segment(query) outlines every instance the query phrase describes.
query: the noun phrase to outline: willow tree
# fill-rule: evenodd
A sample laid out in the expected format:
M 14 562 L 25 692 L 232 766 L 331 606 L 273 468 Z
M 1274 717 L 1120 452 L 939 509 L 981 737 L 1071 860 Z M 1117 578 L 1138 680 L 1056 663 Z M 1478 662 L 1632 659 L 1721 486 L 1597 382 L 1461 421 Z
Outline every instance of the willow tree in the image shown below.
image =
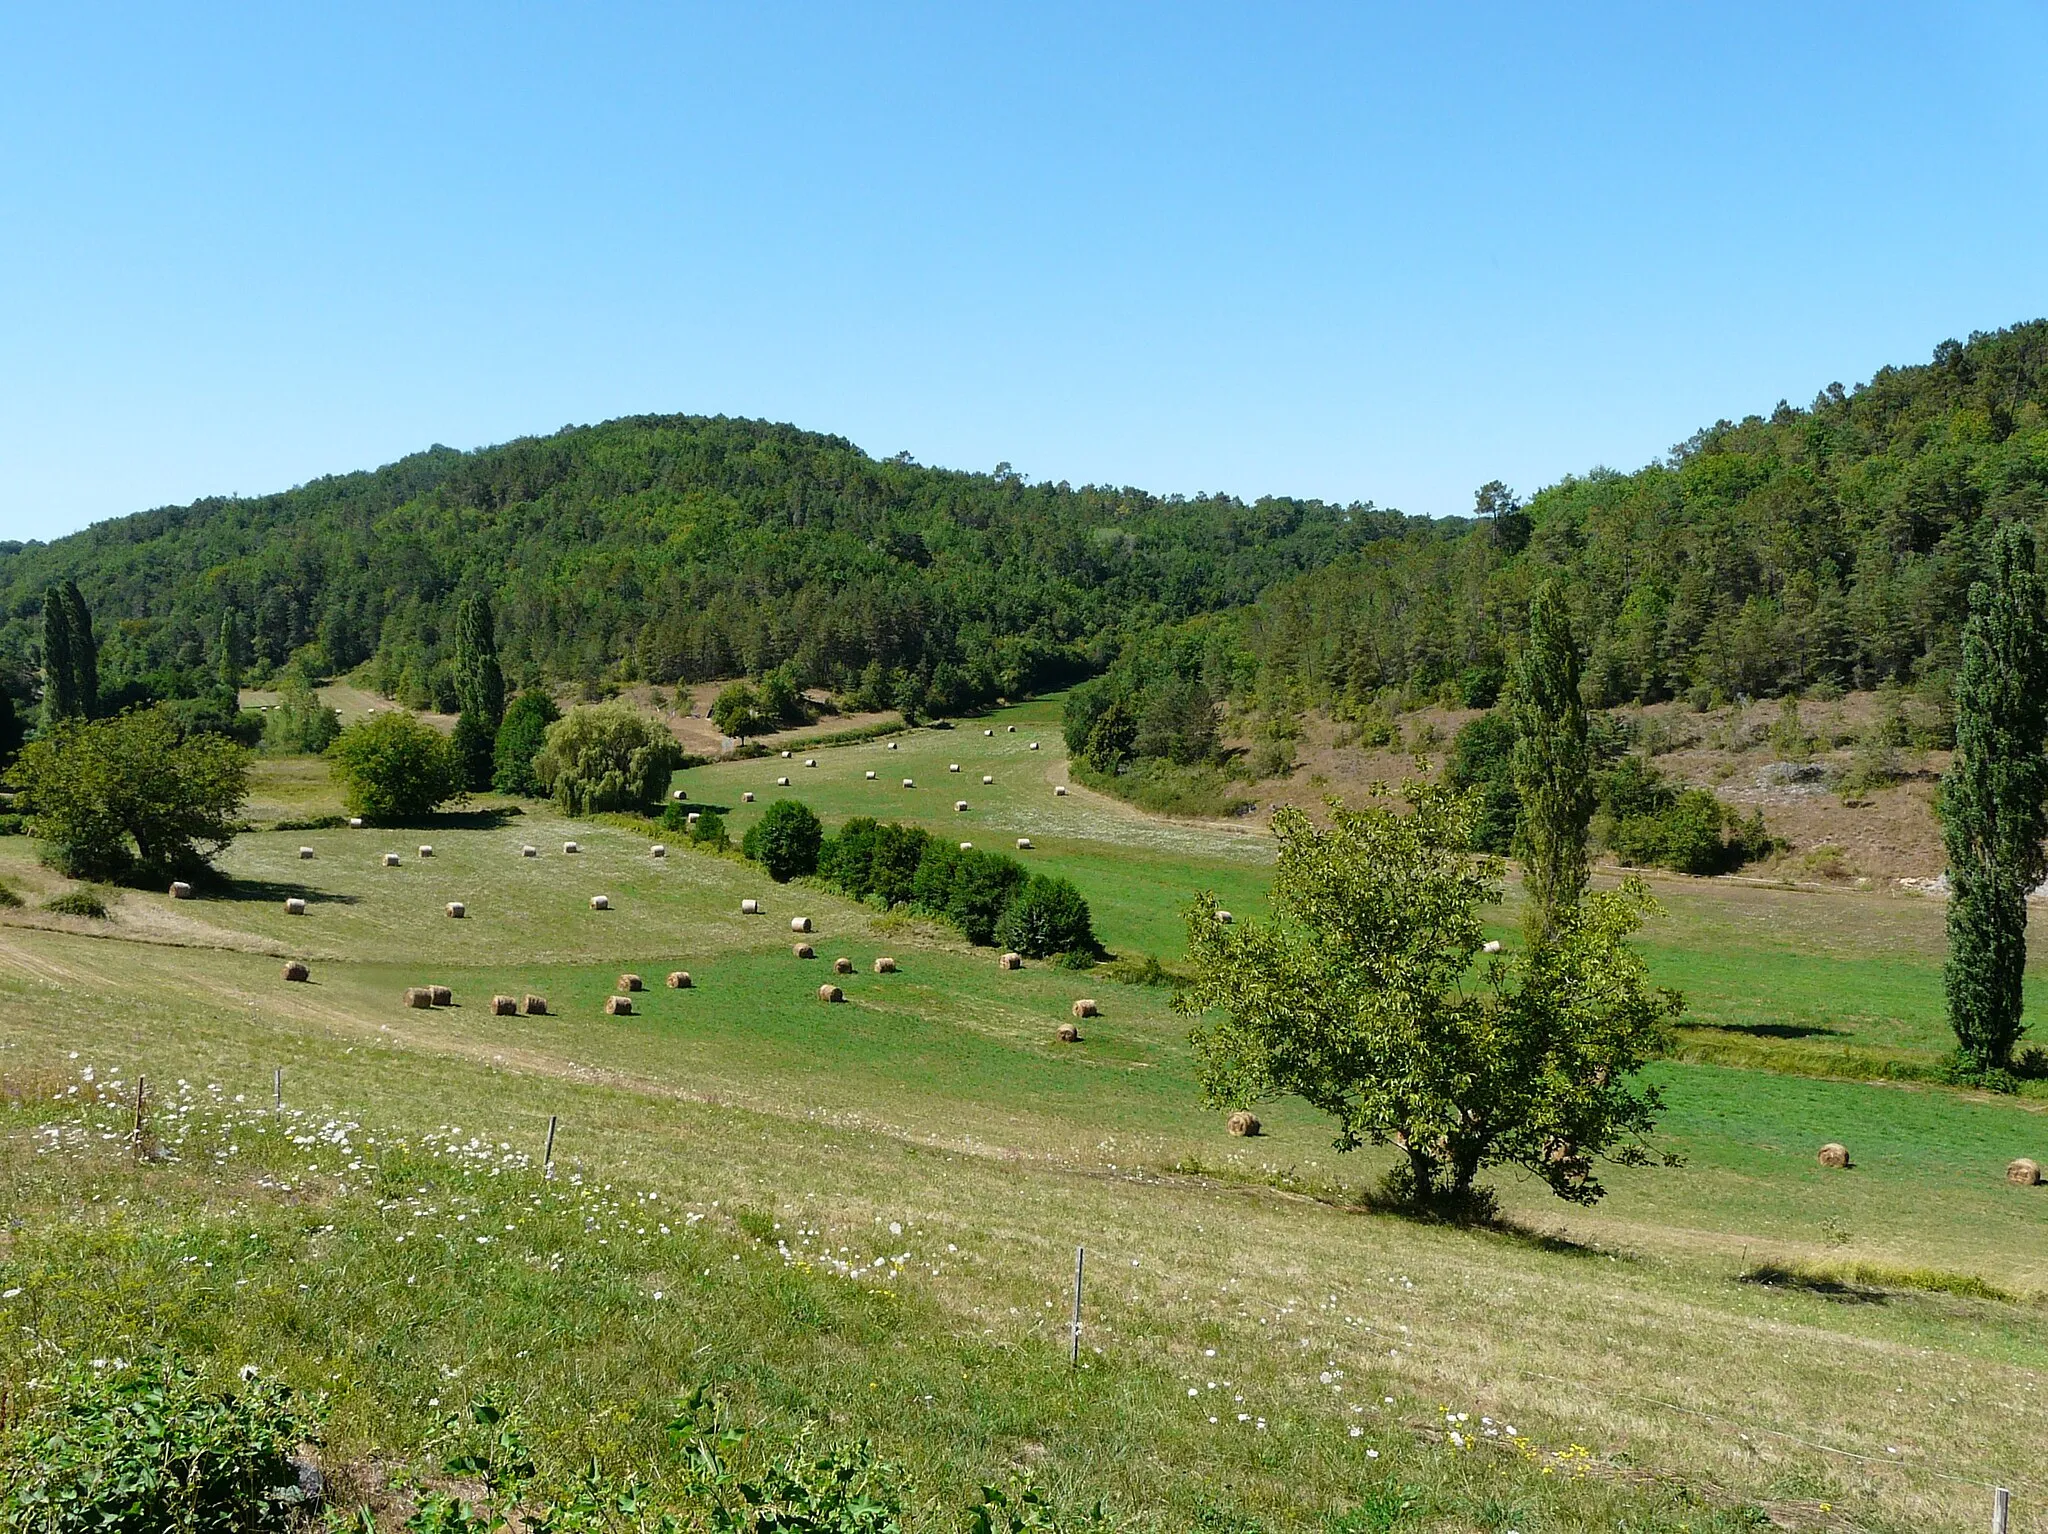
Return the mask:
M 2048 830 L 2048 632 L 2033 535 L 2023 525 L 2008 522 L 1992 539 L 1987 579 L 1972 585 L 1963 636 L 1961 669 L 1954 687 L 1956 746 L 1950 769 L 1943 779 L 1937 801 L 1952 892 L 1947 913 L 1949 951 L 1944 973 L 1949 1017 L 1965 1065 L 1976 1072 L 2008 1070 L 2021 1033 L 2028 894 L 2045 878 L 2044 837 Z
M 1579 905 L 1588 884 L 1588 828 L 1594 807 L 1593 766 L 1586 708 L 1580 692 L 1581 661 L 1562 594 L 1553 581 L 1540 588 L 1531 604 L 1527 642 L 1516 664 L 1511 712 L 1515 728 L 1512 775 L 1521 810 L 1513 848 L 1523 864 L 1525 933 L 1533 946 L 1551 938 Z

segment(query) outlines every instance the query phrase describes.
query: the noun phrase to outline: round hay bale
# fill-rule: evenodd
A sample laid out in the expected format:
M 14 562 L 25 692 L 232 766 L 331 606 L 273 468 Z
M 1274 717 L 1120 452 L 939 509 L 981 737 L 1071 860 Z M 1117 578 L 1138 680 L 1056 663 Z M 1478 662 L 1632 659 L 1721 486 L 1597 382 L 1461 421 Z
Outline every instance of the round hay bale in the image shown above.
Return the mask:
M 742 795 L 742 799 L 744 803 L 751 803 L 755 802 L 755 795 L 753 791 L 745 791 Z
M 1006 733 L 1015 733 L 1017 728 L 1013 725 L 1006 726 Z
M 819 999 L 826 1003 L 842 1003 L 844 999 L 844 992 L 839 986 L 827 983 L 820 986 L 818 992 Z
M 896 741 L 891 741 L 887 743 L 887 749 L 893 751 L 899 748 Z
M 1839 1143 L 1831 1142 L 1821 1146 L 1816 1159 L 1822 1167 L 1830 1169 L 1844 1169 L 1851 1165 L 1849 1153 L 1846 1147 Z
M 593 911 L 605 911 L 610 909 L 609 897 L 601 894 L 590 897 L 589 905 Z
M 1014 971 L 1022 968 L 1022 956 L 1014 951 L 1002 954 L 998 960 L 999 969 L 1006 971 Z
M 192 887 L 189 883 L 182 881 L 173 881 L 169 888 L 170 899 L 182 900 L 192 898 Z
M 431 989 L 426 987 L 409 987 L 404 992 L 403 1000 L 406 1007 L 414 1009 L 429 1009 L 433 1004 Z
M 618 1016 L 633 1016 L 634 1009 L 632 1001 L 625 995 L 614 995 L 607 998 L 604 1005 L 604 1010 L 607 1015 Z
M 348 822 L 350 829 L 362 829 L 365 825 L 365 821 L 363 817 L 351 817 Z
M 454 919 L 463 919 L 466 915 L 466 907 L 464 903 L 459 901 L 447 902 L 446 911 L 447 916 Z
M 1094 1017 L 1099 1015 L 1099 1001 L 1093 998 L 1080 998 L 1073 1002 L 1071 1010 L 1075 1018 Z
M 1060 1024 L 1057 1030 L 1057 1039 L 1063 1043 L 1080 1043 L 1082 1037 L 1079 1029 L 1072 1022 L 1065 1022 Z
M 674 789 L 671 796 L 674 801 L 680 802 L 686 800 L 687 794 L 685 790 L 681 789 Z
M 787 787 L 790 783 L 790 779 L 786 776 L 780 776 L 775 780 L 778 787 Z
M 807 758 L 804 765 L 808 768 L 815 768 L 818 764 L 816 758 Z
M 790 928 L 793 932 L 806 933 L 813 931 L 812 919 L 807 916 L 797 916 L 790 919 Z
M 1227 925 L 1232 924 L 1234 919 L 1232 913 L 1225 909 L 1218 909 L 1215 913 L 1215 920 L 1220 924 Z
M 742 914 L 760 914 L 762 909 L 758 900 L 749 898 L 741 900 L 740 909 Z
M 523 1009 L 527 1015 L 548 1015 L 548 1005 L 545 998 L 538 995 L 529 993 L 524 996 L 523 1003 Z
M 855 967 L 853 961 L 847 957 L 840 957 L 835 959 L 833 968 L 835 973 L 846 975 L 853 973 Z
M 394 852 L 388 852 L 383 855 L 382 862 L 385 867 L 400 867 L 401 861 L 400 855 Z
M 665 844 L 653 844 L 650 849 L 650 856 L 657 859 L 665 858 L 667 850 Z
M 1059 785 L 1054 788 L 1055 795 L 1059 797 L 1066 797 L 1068 791 L 1065 785 Z
M 1256 1115 L 1246 1110 L 1237 1110 L 1230 1114 L 1227 1121 L 1228 1132 L 1233 1136 L 1248 1137 L 1258 1136 L 1261 1132 L 1261 1124 Z
M 780 754 L 783 759 L 787 759 L 791 758 L 792 754 L 790 750 L 784 749 Z
M 700 817 L 700 812 L 692 811 L 687 813 L 686 824 L 691 827 L 695 827 L 699 823 Z
M 1481 952 L 1486 955 L 1498 955 L 1502 950 L 1502 943 L 1497 940 L 1489 940 L 1482 944 Z
M 2006 1179 L 2011 1184 L 2024 1187 L 2032 1187 L 2040 1184 L 2042 1180 L 2042 1169 L 2038 1162 L 2030 1158 L 2021 1157 L 2010 1162 L 2006 1170 Z
M 522 845 L 521 854 L 522 858 L 537 858 L 538 854 L 536 847 L 530 844 Z
M 898 972 L 897 962 L 893 957 L 883 956 L 876 959 L 873 964 L 873 972 L 878 975 Z
M 906 789 L 914 788 L 914 779 L 907 777 L 902 780 L 902 787 Z
M 969 802 L 963 799 L 955 801 L 954 808 L 956 812 L 966 812 L 969 807 Z
M 285 913 L 291 915 L 303 915 L 306 911 L 306 901 L 300 897 L 288 897 L 284 903 Z
M 808 943 L 798 943 L 792 946 L 793 956 L 800 960 L 807 960 L 815 957 L 814 947 Z
M 433 1005 L 437 1007 L 445 1007 L 454 1005 L 452 989 L 444 985 L 433 985 L 427 988 Z
M 312 860 L 315 855 L 314 849 L 309 846 L 301 846 L 298 850 L 298 856 L 300 860 Z
M 873 770 L 869 770 L 865 772 L 865 780 L 875 780 L 878 774 Z
M 564 854 L 576 854 L 580 853 L 580 845 L 575 841 L 564 841 L 563 850 Z
M 434 848 L 429 844 L 422 844 L 417 849 L 417 856 L 421 859 L 431 859 L 434 855 Z
M 983 774 L 981 780 L 984 786 L 992 785 L 994 781 L 993 774 Z
M 1035 740 L 1029 743 L 1029 749 L 1035 751 L 1041 748 L 1038 742 Z
M 671 972 L 666 976 L 666 983 L 669 988 L 676 989 L 687 989 L 692 988 L 693 983 L 689 972 L 679 970 Z
M 1027 837 L 1020 837 L 1016 839 L 1016 846 L 1018 850 L 1033 850 L 1034 845 L 1031 838 Z
M 494 995 L 491 1000 L 490 1007 L 491 1014 L 495 1016 L 517 1016 L 518 1004 L 516 999 L 507 995 Z
M 640 992 L 643 988 L 643 982 L 641 976 L 635 973 L 623 973 L 617 978 L 616 989 L 621 992 Z
M 959 845 L 959 851 L 972 851 L 975 845 L 970 841 L 962 841 Z
M 295 960 L 286 963 L 283 968 L 283 979 L 288 982 L 308 982 L 310 978 L 309 967 L 303 962 Z
M 992 729 L 984 729 L 983 734 L 986 737 L 992 737 L 993 733 L 994 733 Z
M 953 773 L 959 773 L 961 770 L 959 763 L 950 763 L 948 770 Z

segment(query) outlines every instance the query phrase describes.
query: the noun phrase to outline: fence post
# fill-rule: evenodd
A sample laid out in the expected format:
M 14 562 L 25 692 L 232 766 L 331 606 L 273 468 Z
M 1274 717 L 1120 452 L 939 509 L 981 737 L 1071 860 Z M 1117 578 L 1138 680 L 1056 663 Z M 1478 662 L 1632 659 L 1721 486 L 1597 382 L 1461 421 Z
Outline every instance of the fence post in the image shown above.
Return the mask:
M 1082 1323 L 1083 1274 L 1085 1257 L 1085 1246 L 1077 1246 L 1075 1268 L 1071 1328 L 1070 1367 L 1077 1367 Z
M 276 1117 L 281 1119 L 282 1109 L 282 1066 L 274 1069 L 274 1112 Z
M 556 1115 L 550 1115 L 548 1125 L 544 1155 L 544 1178 L 552 1180 L 552 1154 L 556 1136 L 558 1119 Z
M 133 1139 L 135 1154 L 139 1157 L 143 1154 L 146 1078 L 138 1073 L 136 1085 L 136 1101 Z
M 2006 1488 L 1998 1487 L 1994 1489 L 1994 1505 L 1992 1521 L 1992 1534 L 2009 1534 L 2010 1491 Z

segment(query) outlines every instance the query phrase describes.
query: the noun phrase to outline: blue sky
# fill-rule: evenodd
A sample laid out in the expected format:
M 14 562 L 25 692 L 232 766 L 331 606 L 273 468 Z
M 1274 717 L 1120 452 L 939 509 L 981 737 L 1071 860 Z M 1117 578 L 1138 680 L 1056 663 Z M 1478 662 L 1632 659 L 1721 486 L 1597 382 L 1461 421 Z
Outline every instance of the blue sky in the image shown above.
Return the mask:
M 1456 513 L 1493 477 L 1524 491 L 1594 464 L 1636 467 L 1703 425 L 1925 357 L 1940 339 L 2048 314 L 2048 10 L 2039 4 L 1932 7 L 882 6 L 13 8 L 0 13 L 0 537 L 52 537 L 98 519 L 217 492 L 259 493 L 439 443 L 467 447 L 633 412 L 766 415 L 942 465 L 1178 491 L 1284 492 Z

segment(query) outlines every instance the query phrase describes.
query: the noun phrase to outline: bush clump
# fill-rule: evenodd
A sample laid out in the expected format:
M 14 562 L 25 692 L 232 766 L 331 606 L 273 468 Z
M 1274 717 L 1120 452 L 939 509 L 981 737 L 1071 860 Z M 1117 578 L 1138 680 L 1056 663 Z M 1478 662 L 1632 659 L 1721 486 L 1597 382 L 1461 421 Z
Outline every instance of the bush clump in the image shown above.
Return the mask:
M 782 799 L 769 804 L 760 819 L 745 833 L 741 850 L 746 857 L 762 864 L 772 879 L 780 883 L 817 872 L 823 838 L 823 827 L 809 807 L 798 800 Z
M 533 773 L 533 762 L 544 744 L 547 729 L 562 717 L 548 693 L 529 690 L 518 695 L 507 710 L 495 737 L 492 785 L 497 792 L 533 796 L 541 792 Z
M 343 790 L 344 803 L 352 814 L 379 820 L 406 820 L 420 817 L 463 795 L 456 761 L 446 738 L 408 712 L 384 712 L 344 729 L 328 750 Z
M 977 945 L 1001 944 L 1034 957 L 1070 951 L 1094 955 L 1098 950 L 1087 902 L 1067 880 L 1035 877 L 1014 857 L 978 849 L 964 849 L 915 827 L 855 816 L 821 847 L 815 872 L 847 894 L 889 907 L 904 906 L 952 924 Z
M 217 1530 L 279 1531 L 294 1527 L 301 1499 L 293 1456 L 299 1444 L 315 1439 L 317 1426 L 286 1387 L 255 1376 L 233 1389 L 185 1365 L 147 1363 L 107 1369 L 79 1366 L 57 1377 L 14 1434 L 0 1470 L 0 1528 L 14 1534 L 207 1534 Z
M 1071 881 L 1055 876 L 1033 875 L 1004 910 L 995 932 L 999 944 L 1029 957 L 1044 957 L 1054 954 L 1092 954 L 1097 947 L 1088 904 Z

